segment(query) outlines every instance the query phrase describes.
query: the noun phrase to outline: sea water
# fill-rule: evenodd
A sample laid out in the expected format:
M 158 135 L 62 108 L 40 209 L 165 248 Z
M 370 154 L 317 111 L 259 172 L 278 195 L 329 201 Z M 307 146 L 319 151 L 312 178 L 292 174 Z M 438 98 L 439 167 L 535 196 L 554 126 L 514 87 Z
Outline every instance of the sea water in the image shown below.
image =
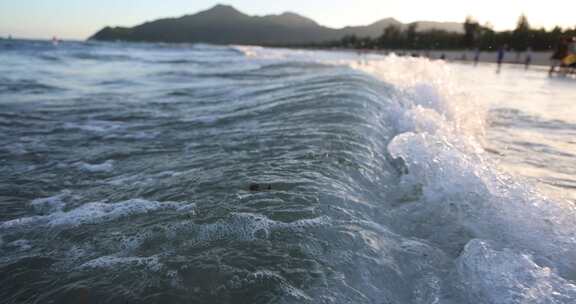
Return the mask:
M 545 303 L 576 303 L 576 229 L 575 190 L 576 81 L 568 78 L 548 77 L 544 69 L 506 66 L 497 75 L 495 66 L 454 64 L 420 58 L 230 46 L 67 42 L 57 45 L 35 41 L 1 41 L 0 46 L 0 296 L 2 303 L 376 303 L 380 304 Z

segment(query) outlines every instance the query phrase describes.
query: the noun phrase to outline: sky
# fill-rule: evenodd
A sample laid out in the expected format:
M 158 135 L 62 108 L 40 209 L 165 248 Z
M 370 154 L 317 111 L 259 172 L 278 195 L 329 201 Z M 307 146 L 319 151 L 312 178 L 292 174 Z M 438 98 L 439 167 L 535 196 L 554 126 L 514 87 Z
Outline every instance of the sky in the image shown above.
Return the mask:
M 451 21 L 462 22 L 469 14 L 483 24 L 488 22 L 497 30 L 513 29 L 519 16 L 526 14 L 532 26 L 551 28 L 556 25 L 564 27 L 576 27 L 576 18 L 574 14 L 574 0 L 443 0 L 329 0 L 222 0 L 218 1 L 212 0 L 0 0 L 0 37 L 37 38 L 48 39 L 54 36 L 64 39 L 85 39 L 105 26 L 131 26 L 163 17 L 175 17 L 207 9 L 219 3 L 232 5 L 243 12 L 252 15 L 278 14 L 287 11 L 295 12 L 313 19 L 324 26 L 341 27 L 348 25 L 365 25 L 387 17 L 393 17 L 403 22 L 424 21 Z

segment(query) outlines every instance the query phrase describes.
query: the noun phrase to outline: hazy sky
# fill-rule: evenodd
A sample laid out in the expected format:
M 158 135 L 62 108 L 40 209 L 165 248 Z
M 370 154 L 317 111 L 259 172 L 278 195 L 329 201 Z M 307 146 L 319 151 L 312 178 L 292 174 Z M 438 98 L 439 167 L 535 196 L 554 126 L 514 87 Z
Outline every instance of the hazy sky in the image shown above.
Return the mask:
M 130 26 L 161 17 L 181 16 L 206 9 L 218 3 L 229 4 L 246 13 L 259 15 L 292 11 L 314 19 L 321 24 L 333 27 L 367 24 L 386 17 L 393 17 L 404 22 L 423 20 L 462 22 L 467 15 L 472 15 L 482 23 L 489 22 L 498 30 L 513 28 L 519 15 L 524 12 L 533 26 L 544 26 L 549 28 L 555 25 L 566 27 L 576 27 L 576 18 L 574 12 L 574 0 L 479 0 L 475 1 L 459 0 L 294 0 L 287 1 L 275 0 L 224 0 L 220 1 L 208 0 L 0 0 L 0 36 L 12 35 L 16 37 L 37 38 L 49 38 L 55 35 L 62 38 L 84 39 L 106 25 L 119 25 Z

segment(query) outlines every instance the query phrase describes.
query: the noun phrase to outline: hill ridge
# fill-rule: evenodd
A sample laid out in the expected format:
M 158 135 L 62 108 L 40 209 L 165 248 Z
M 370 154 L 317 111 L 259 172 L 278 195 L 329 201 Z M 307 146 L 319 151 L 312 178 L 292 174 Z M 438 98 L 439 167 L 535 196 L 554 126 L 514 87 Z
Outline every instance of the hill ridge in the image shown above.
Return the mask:
M 349 26 L 337 29 L 324 26 L 319 24 L 314 20 L 293 12 L 286 12 L 259 16 L 246 14 L 230 5 L 218 4 L 211 8 L 192 14 L 184 15 L 180 17 L 166 18 L 146 22 L 133 27 L 113 27 L 107 26 L 89 38 L 91 40 L 115 41 L 170 42 L 180 42 L 226 44 L 288 45 L 321 43 L 329 41 L 338 40 L 347 35 L 353 35 L 373 38 L 380 35 L 386 26 L 393 25 L 401 27 L 408 26 L 393 18 L 385 18 L 364 26 Z M 447 23 L 424 21 L 420 21 L 415 23 L 424 25 L 423 30 L 434 28 L 441 29 L 446 24 L 445 31 L 457 31 L 463 27 L 457 23 Z

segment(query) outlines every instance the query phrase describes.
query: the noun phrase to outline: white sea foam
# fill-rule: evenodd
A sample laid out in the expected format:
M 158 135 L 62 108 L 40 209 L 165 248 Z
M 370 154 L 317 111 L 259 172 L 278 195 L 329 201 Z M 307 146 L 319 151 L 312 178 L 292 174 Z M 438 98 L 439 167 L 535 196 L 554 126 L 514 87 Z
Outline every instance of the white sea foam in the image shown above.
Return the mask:
M 483 124 L 477 121 L 483 112 L 475 113 L 474 103 L 450 92 L 447 79 L 422 90 L 422 86 L 417 86 L 419 93 L 413 94 L 414 89 L 407 89 L 405 97 L 409 102 L 402 105 L 405 111 L 399 122 L 404 132 L 395 137 L 389 145 L 389 151 L 392 156 L 403 159 L 410 173 L 403 177 L 403 183 L 422 187 L 422 195 L 420 202 L 433 208 L 410 209 L 411 214 L 403 214 L 408 218 L 418 212 L 427 213 L 424 217 L 451 218 L 455 222 L 444 224 L 453 225 L 455 230 L 463 227 L 475 236 L 508 244 L 518 249 L 536 253 L 553 261 L 561 273 L 566 274 L 576 271 L 576 243 L 574 238 L 576 218 L 573 208 L 563 202 L 544 197 L 528 184 L 519 182 L 497 169 L 495 164 L 483 151 L 480 143 Z M 432 70 L 437 67 L 420 60 L 420 64 Z
M 79 207 L 66 212 L 62 211 L 55 212 L 48 215 L 27 217 L 21 218 L 0 223 L 0 229 L 8 229 L 23 228 L 32 226 L 36 228 L 41 227 L 75 227 L 88 224 L 97 224 L 112 221 L 131 216 L 166 210 L 182 210 L 187 212 L 191 212 L 192 207 L 184 203 L 170 202 L 161 202 L 138 199 L 131 200 L 115 203 L 110 203 L 96 202 L 84 204 Z
M 83 162 L 77 163 L 77 167 L 83 171 L 93 173 L 95 173 L 110 172 L 114 170 L 114 162 L 113 160 L 109 160 L 99 164 L 92 164 Z
M 182 172 L 169 171 L 165 171 L 159 173 L 147 175 L 139 174 L 134 175 L 126 176 L 115 177 L 106 182 L 112 185 L 119 186 L 127 184 L 144 186 L 152 183 L 156 183 L 160 180 L 179 176 L 183 174 Z
M 465 248 L 457 263 L 458 274 L 468 290 L 471 291 L 470 303 L 492 303 L 496 304 L 533 303 L 537 304 L 542 303 L 572 303 L 576 298 L 576 286 L 556 274 L 552 269 L 537 264 L 531 255 L 508 249 L 496 250 L 490 243 L 479 240 L 472 240 Z
M 358 62 L 357 56 L 333 54 L 311 56 L 286 50 L 244 49 L 247 55 L 262 58 L 285 58 L 303 61 L 316 61 L 347 65 L 374 75 L 397 90 L 391 109 L 399 133 L 389 144 L 388 151 L 392 157 L 402 159 L 408 173 L 403 175 L 399 190 L 417 194 L 416 199 L 391 211 L 391 218 L 398 221 L 398 229 L 416 237 L 423 237 L 455 257 L 461 252 L 463 244 L 468 244 L 458 259 L 458 270 L 464 281 L 470 284 L 478 298 L 470 301 L 481 303 L 576 303 L 575 287 L 567 280 L 576 278 L 576 211 L 572 205 L 561 200 L 543 196 L 531 184 L 498 170 L 495 162 L 483 150 L 486 109 L 477 103 L 474 96 L 462 92 L 448 64 L 440 62 L 432 62 L 426 59 L 402 58 L 394 56 L 367 56 L 368 62 Z M 548 261 L 546 267 L 535 264 L 536 259 Z M 510 248 L 496 251 L 489 245 Z
M 312 298 L 307 295 L 304 291 L 290 284 L 290 282 L 278 273 L 270 271 L 258 271 L 251 273 L 245 278 L 241 280 L 236 280 L 228 284 L 230 284 L 233 288 L 245 288 L 249 285 L 258 284 L 264 282 L 268 284 L 272 283 L 277 284 L 280 289 L 288 295 L 300 301 L 312 301 Z
M 98 258 L 94 259 L 82 264 L 78 268 L 83 270 L 98 269 L 107 269 L 114 268 L 131 266 L 138 267 L 143 267 L 151 271 L 156 272 L 160 271 L 163 267 L 162 263 L 160 263 L 157 256 L 145 257 L 129 257 L 107 256 L 103 256 Z
M 431 64 L 423 60 L 406 59 L 411 68 L 403 69 L 419 73 L 402 73 L 402 77 L 394 79 L 394 73 L 381 73 L 384 79 L 404 88 L 398 124 L 402 132 L 393 139 L 388 148 L 391 156 L 403 159 L 409 173 L 401 178 L 407 189 L 421 188 L 421 196 L 418 201 L 396 213 L 408 226 L 412 218 L 418 221 L 416 235 L 426 235 L 428 231 L 438 231 L 439 236 L 433 240 L 446 251 L 455 252 L 454 244 L 466 243 L 468 237 L 482 238 L 506 246 L 519 253 L 513 255 L 511 251 L 495 252 L 479 240 L 471 240 L 460 257 L 460 274 L 465 273 L 463 280 L 476 287 L 480 302 L 495 303 L 567 303 L 576 300 L 573 286 L 560 276 L 571 279 L 576 271 L 576 213 L 573 207 L 561 201 L 545 197 L 528 184 L 499 171 L 494 161 L 483 152 L 482 143 L 484 110 L 472 100 L 454 90 L 450 75 L 442 72 L 446 67 L 440 64 Z M 549 261 L 550 268 L 543 268 L 531 263 L 529 253 L 535 258 Z M 417 84 L 427 79 L 434 80 L 425 86 Z M 392 62 L 386 61 L 388 68 Z
M 242 240 L 253 240 L 259 238 L 268 238 L 273 231 L 280 230 L 290 230 L 294 231 L 299 230 L 330 225 L 330 219 L 326 217 L 295 221 L 291 223 L 286 223 L 272 220 L 262 215 L 247 213 L 233 213 L 228 219 L 219 221 L 215 223 L 202 225 L 198 228 L 198 232 L 197 237 L 199 240 L 210 241 L 225 239 Z

